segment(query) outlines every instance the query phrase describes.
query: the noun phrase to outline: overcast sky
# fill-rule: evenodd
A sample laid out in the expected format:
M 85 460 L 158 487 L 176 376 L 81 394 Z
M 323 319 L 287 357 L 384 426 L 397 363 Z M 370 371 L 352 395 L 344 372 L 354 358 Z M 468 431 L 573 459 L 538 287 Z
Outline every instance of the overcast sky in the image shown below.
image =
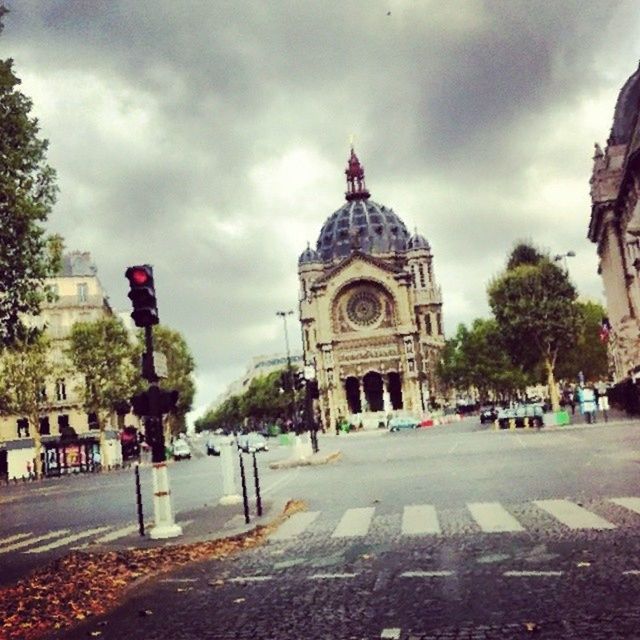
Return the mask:
M 323 221 L 344 202 L 344 172 L 352 133 L 373 200 L 393 208 L 411 230 L 416 226 L 432 243 L 436 277 L 443 287 L 445 330 L 451 336 L 458 324 L 488 313 L 485 289 L 517 239 L 530 239 L 553 254 L 573 250 L 578 256 L 569 260 L 570 273 L 583 296 L 602 300 L 595 248 L 586 238 L 590 210 L 589 185 L 594 141 L 606 142 L 618 91 L 640 59 L 640 5 L 637 1 L 577 0 L 522 1 L 382 0 L 353 1 L 176 0 L 4 0 L 10 10 L 0 42 L 0 56 L 11 57 L 50 145 L 49 162 L 58 170 L 59 198 L 48 226 L 65 237 L 67 249 L 91 251 L 114 308 L 128 309 L 126 265 L 148 262 L 154 265 L 161 321 L 184 334 L 197 361 L 197 413 L 242 372 L 252 356 L 284 350 L 283 326 L 275 311 L 297 308 L 297 258 L 309 240 L 314 246 Z M 290 332 L 298 343 L 298 324 L 291 322 Z

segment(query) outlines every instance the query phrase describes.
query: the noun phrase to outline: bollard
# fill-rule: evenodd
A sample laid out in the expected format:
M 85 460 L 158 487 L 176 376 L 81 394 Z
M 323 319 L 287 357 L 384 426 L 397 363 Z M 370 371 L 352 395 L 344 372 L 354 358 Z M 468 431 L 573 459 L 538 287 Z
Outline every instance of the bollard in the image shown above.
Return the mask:
M 260 517 L 263 515 L 261 496 L 260 491 L 258 471 L 256 456 L 256 452 L 254 450 L 253 454 L 253 466 L 254 480 L 256 496 L 256 500 L 257 516 Z
M 529 429 L 530 427 L 529 419 L 526 415 L 524 418 L 524 427 L 525 429 Z
M 514 418 L 509 418 L 509 428 L 510 430 L 514 430 L 516 427 Z
M 250 523 L 249 507 L 245 474 L 242 451 L 239 449 L 238 453 L 239 453 L 240 470 L 243 500 L 245 523 L 248 524 Z
M 139 533 L 142 538 L 145 535 L 144 522 L 142 501 L 141 492 L 141 487 L 139 469 L 139 463 L 135 463 L 135 483 L 136 497 L 137 511 L 139 527 Z

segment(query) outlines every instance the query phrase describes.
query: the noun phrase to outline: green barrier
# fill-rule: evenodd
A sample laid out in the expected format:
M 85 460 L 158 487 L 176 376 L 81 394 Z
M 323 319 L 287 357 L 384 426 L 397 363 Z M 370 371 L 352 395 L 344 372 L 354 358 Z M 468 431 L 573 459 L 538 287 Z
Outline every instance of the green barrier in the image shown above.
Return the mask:
M 564 410 L 556 411 L 554 415 L 555 417 L 555 424 L 560 426 L 569 425 L 570 423 L 570 417 L 568 412 Z

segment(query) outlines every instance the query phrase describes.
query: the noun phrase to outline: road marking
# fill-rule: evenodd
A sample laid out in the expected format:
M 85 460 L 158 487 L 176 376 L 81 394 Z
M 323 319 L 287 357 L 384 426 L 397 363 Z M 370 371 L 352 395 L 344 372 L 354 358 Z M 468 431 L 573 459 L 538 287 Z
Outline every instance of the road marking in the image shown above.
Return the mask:
M 312 580 L 337 579 L 348 579 L 353 578 L 358 575 L 354 573 L 333 573 L 331 574 L 313 574 L 307 579 Z
M 453 453 L 460 443 L 458 440 L 448 451 L 448 455 L 449 454 Z
M 75 534 L 67 536 L 61 539 L 46 545 L 44 545 L 25 551 L 25 553 L 41 553 L 67 545 L 81 539 L 100 533 L 109 529 L 109 526 L 103 526 L 91 529 Z
M 614 498 L 610 500 L 618 505 L 635 512 L 640 514 L 640 498 L 634 497 L 624 497 L 620 498 Z
M 517 435 L 517 440 L 518 444 L 523 448 L 527 448 L 527 444 L 523 441 L 521 436 L 518 433 Z
M 401 531 L 403 535 L 437 534 L 441 533 L 438 517 L 434 506 L 430 505 L 408 505 L 404 507 L 402 521 Z
M 445 570 L 437 571 L 421 571 L 407 571 L 399 575 L 399 577 L 410 578 L 435 577 L 447 577 L 455 574 L 454 572 Z
M 0 553 L 5 553 L 23 548 L 33 544 L 56 537 L 62 536 L 69 533 L 69 529 L 60 530 L 51 532 L 25 540 L 18 542 L 0 549 Z
M 304 532 L 316 519 L 321 512 L 317 511 L 315 512 L 300 512 L 294 514 L 282 524 L 278 530 L 270 537 L 270 540 L 288 540 Z
M 552 577 L 557 576 L 562 576 L 564 572 L 560 571 L 507 571 L 502 574 L 507 577 L 543 577 L 548 576 Z
M 611 523 L 597 515 L 567 500 L 557 499 L 559 500 L 546 500 L 534 501 L 535 504 L 553 516 L 571 529 L 615 529 L 617 526 Z
M 364 536 L 368 531 L 375 509 L 370 506 L 365 508 L 356 508 L 348 509 L 344 514 L 338 525 L 332 534 L 332 538 L 349 537 Z
M 401 628 L 387 628 L 382 630 L 380 637 L 382 639 L 399 640 L 401 632 Z
M 484 532 L 515 532 L 524 531 L 524 529 L 517 519 L 510 514 L 500 503 L 468 503 L 467 506 L 473 518 Z
M 5 545 L 18 540 L 29 536 L 32 535 L 32 531 L 27 533 L 19 533 L 0 540 L 0 546 Z
M 100 537 L 93 541 L 94 544 L 101 544 L 110 542 L 114 541 L 138 531 L 140 525 L 133 524 L 111 532 L 105 535 Z
M 252 582 L 262 582 L 272 580 L 274 576 L 268 575 L 263 575 L 261 576 L 253 576 L 235 577 L 227 580 L 230 582 L 239 583 Z
M 263 496 L 271 492 L 280 485 L 297 477 L 301 469 L 297 467 L 294 472 L 283 476 L 274 482 L 261 492 Z

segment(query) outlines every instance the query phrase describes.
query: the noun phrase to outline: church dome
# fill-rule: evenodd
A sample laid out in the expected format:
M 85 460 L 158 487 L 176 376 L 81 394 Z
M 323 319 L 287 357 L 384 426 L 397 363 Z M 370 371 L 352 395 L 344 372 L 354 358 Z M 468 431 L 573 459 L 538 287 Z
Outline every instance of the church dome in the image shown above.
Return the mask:
M 317 262 L 320 262 L 320 258 L 318 254 L 315 250 L 311 249 L 309 245 L 307 245 L 307 248 L 303 251 L 298 260 L 299 265 Z
M 640 64 L 638 69 L 631 75 L 622 88 L 617 99 L 610 139 L 610 143 L 615 144 L 627 144 L 630 140 L 640 104 Z
M 347 202 L 327 219 L 320 232 L 317 243 L 317 253 L 324 262 L 348 256 L 353 250 L 359 250 L 365 253 L 376 254 L 406 251 L 410 235 L 401 219 L 390 209 L 371 200 L 364 181 L 364 171 L 353 149 L 346 171 L 348 189 L 345 195 Z
M 414 250 L 423 249 L 430 250 L 431 248 L 428 242 L 425 237 L 420 234 L 416 233 L 408 240 L 407 250 Z

